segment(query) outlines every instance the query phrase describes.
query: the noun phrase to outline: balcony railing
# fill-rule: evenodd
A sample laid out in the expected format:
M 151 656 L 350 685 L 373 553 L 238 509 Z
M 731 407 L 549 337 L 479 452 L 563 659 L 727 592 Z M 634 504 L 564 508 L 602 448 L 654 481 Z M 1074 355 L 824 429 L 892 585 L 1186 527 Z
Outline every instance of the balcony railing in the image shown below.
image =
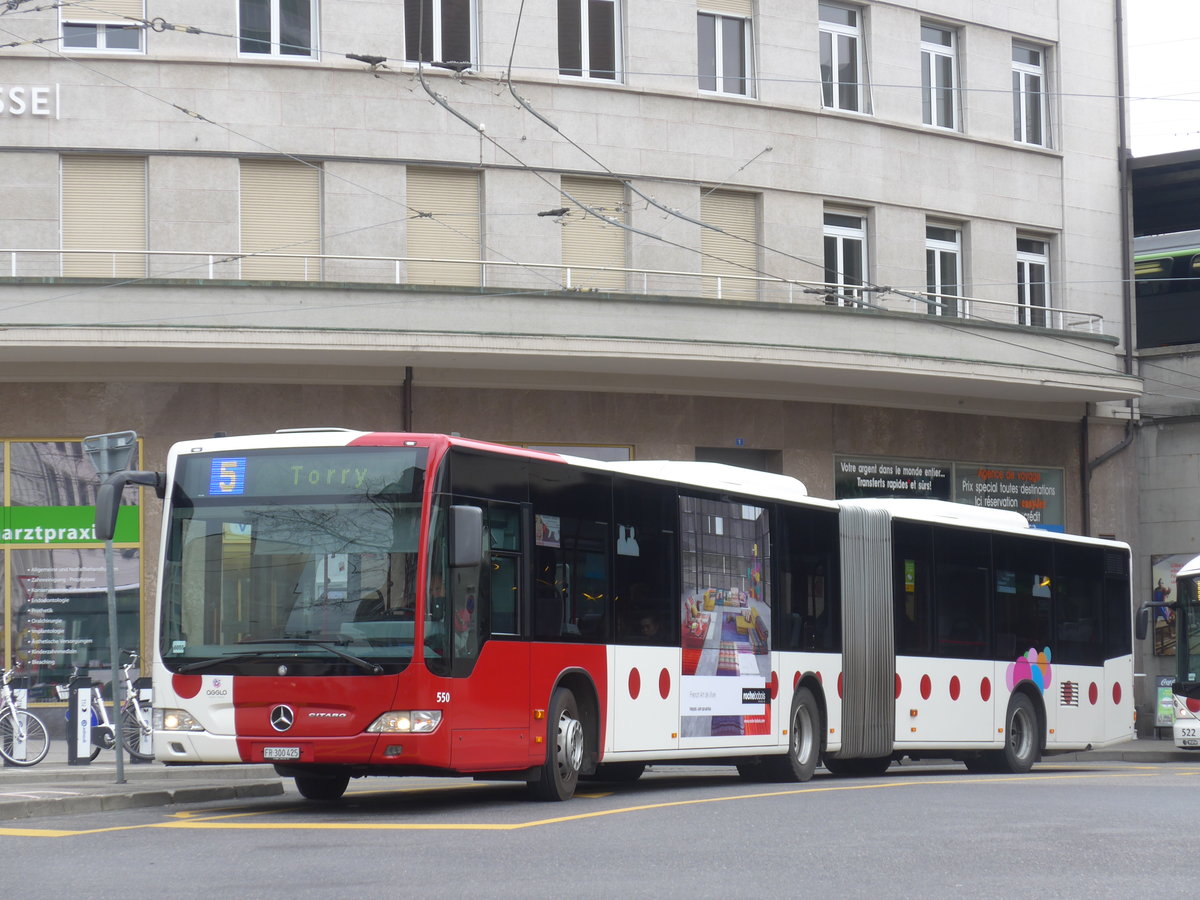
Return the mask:
M 14 278 L 92 277 L 130 281 L 149 279 L 300 281 L 386 285 L 418 284 L 423 286 L 480 287 L 497 290 L 571 291 L 645 295 L 700 297 L 734 301 L 761 301 L 920 313 L 950 318 L 1100 334 L 1104 332 L 1103 316 L 1092 312 L 1026 305 L 993 299 L 957 296 L 886 287 L 851 287 L 763 276 L 501 261 L 319 254 L 258 253 L 254 254 L 164 251 L 0 249 L 0 260 L 7 258 L 7 273 Z

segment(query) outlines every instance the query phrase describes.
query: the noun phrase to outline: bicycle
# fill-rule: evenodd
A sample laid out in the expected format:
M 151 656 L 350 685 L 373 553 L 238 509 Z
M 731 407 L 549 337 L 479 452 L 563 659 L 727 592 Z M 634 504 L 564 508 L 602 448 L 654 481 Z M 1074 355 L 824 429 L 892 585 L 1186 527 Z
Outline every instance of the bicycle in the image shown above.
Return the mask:
M 121 651 L 129 655 L 129 662 L 121 667 L 121 679 L 123 687 L 123 698 L 119 715 L 121 726 L 121 743 L 132 759 L 153 760 L 153 754 L 141 751 L 143 735 L 149 736 L 152 732 L 150 708 L 141 701 L 131 673 L 139 658 L 137 651 Z M 116 740 L 114 728 L 99 684 L 93 684 L 90 689 L 91 729 L 92 748 L 89 756 L 89 760 L 95 760 L 102 749 L 114 749 Z M 71 686 L 79 677 L 79 669 L 75 667 L 67 684 L 56 687 L 60 699 L 68 699 Z
M 5 762 L 22 767 L 36 765 L 46 757 L 49 747 L 49 738 L 47 728 L 40 718 L 27 710 L 17 707 L 14 692 L 9 685 L 15 670 L 7 669 L 3 673 L 0 691 L 0 756 Z

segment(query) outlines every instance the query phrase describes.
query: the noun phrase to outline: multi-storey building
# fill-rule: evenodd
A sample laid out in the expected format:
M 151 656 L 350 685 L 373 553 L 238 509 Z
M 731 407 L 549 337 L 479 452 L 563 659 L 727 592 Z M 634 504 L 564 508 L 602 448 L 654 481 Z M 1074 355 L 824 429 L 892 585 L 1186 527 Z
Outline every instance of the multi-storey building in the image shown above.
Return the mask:
M 105 0 L 53 5 L 17 1 L 0 12 L 0 368 L 8 507 L 60 505 L 49 485 L 83 479 L 70 438 L 131 428 L 144 438 L 143 463 L 160 466 L 168 443 L 197 434 L 315 425 L 446 432 L 592 453 L 737 461 L 797 476 L 818 496 L 902 492 L 1019 508 L 1043 525 L 1130 539 L 1136 524 L 1135 464 L 1118 447 L 1141 382 L 1131 374 L 1123 271 L 1119 17 L 1090 3 L 772 0 L 406 0 L 404 4 L 365 0 Z M 35 550 L 6 544 L 11 654 L 22 645 L 19 605 L 29 592 Z M 143 530 L 124 549 L 152 546 L 158 520 L 148 506 Z

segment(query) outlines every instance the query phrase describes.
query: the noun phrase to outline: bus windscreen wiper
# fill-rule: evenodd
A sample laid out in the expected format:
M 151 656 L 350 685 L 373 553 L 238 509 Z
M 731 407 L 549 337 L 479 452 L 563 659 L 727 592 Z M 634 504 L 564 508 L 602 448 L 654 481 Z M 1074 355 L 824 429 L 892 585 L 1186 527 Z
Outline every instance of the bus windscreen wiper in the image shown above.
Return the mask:
M 239 641 L 239 644 L 278 644 L 282 643 L 315 647 L 331 653 L 349 662 L 371 674 L 377 675 L 384 674 L 382 666 L 359 657 L 325 641 L 303 638 L 272 638 Z M 181 673 L 197 671 L 226 663 L 234 663 L 278 655 L 278 651 L 256 650 L 238 654 L 203 660 L 183 665 L 177 671 Z
M 372 674 L 384 674 L 382 666 L 350 653 L 334 644 L 320 639 L 307 638 L 282 637 L 242 640 L 238 644 L 262 644 L 287 643 L 296 645 L 311 646 L 325 650 L 339 657 Z M 265 651 L 258 651 L 251 655 L 261 655 Z

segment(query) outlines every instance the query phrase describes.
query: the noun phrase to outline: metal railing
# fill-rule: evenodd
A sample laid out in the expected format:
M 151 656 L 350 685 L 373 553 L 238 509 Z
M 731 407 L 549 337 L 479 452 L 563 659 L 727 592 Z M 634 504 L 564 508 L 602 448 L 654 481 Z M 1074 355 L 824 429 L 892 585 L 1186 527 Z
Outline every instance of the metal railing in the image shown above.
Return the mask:
M 929 293 L 924 291 L 870 286 L 846 286 L 765 276 L 504 261 L 326 254 L 171 251 L 0 249 L 0 261 L 7 257 L 10 278 L 90 277 L 131 281 L 151 279 L 283 281 L 461 287 L 485 287 L 492 290 L 544 290 L 697 297 L 731 301 L 762 301 L 921 313 L 948 319 L 992 322 L 1099 334 L 1104 332 L 1104 318 L 1097 313 L 1053 307 L 1030 306 L 1002 300 Z

